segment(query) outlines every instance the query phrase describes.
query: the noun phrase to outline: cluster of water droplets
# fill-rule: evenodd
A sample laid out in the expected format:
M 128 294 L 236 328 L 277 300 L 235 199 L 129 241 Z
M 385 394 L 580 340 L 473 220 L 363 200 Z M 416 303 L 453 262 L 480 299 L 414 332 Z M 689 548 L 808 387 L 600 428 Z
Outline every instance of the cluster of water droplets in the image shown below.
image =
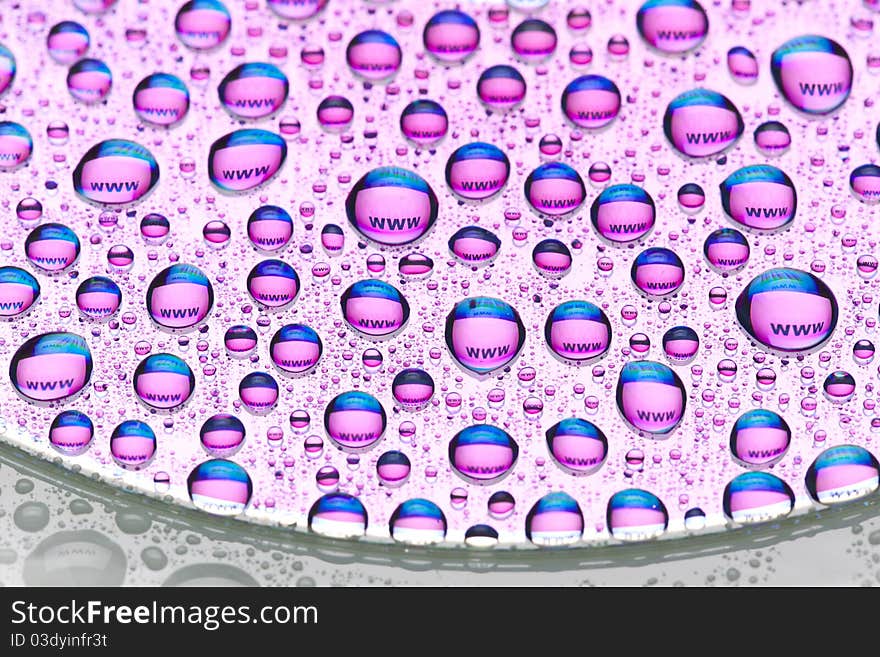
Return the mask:
M 412 543 L 442 542 L 563 544 L 596 539 L 642 540 L 668 532 L 763 521 L 811 506 L 855 499 L 877 490 L 874 337 L 877 319 L 875 202 L 880 198 L 880 131 L 873 107 L 880 57 L 872 45 L 875 3 L 702 3 L 692 0 L 602 3 L 589 9 L 539 1 L 453 7 L 440 3 L 283 0 L 226 5 L 218 0 L 193 0 L 177 7 L 57 0 L 48 7 L 26 1 L 5 10 L 0 37 L 0 178 L 7 229 L 0 238 L 0 353 L 9 370 L 2 410 L 6 438 L 71 465 L 217 513 L 297 526 L 335 537 L 377 536 Z

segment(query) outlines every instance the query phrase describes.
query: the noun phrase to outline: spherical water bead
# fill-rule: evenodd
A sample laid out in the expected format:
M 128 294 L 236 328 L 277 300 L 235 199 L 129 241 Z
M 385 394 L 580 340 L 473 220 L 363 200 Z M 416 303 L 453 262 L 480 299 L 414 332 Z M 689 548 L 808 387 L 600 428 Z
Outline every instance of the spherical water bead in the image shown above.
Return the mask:
M 880 475 L 880 466 L 875 456 L 863 447 L 854 445 L 839 445 L 825 450 L 815 459 L 808 469 L 805 479 L 807 491 L 813 500 L 823 505 L 832 505 L 871 495 L 878 489 L 878 475 Z
M 749 49 L 742 46 L 736 46 L 727 51 L 727 66 L 730 73 L 734 80 L 742 84 L 753 84 L 758 80 L 759 66 L 756 57 Z
M 629 42 L 625 35 L 619 34 L 615 34 L 610 37 L 607 42 L 606 49 L 611 59 L 619 61 L 624 59 L 628 56 L 630 49 Z
M 30 263 L 42 271 L 52 273 L 61 271 L 72 265 L 80 255 L 81 245 L 78 237 L 71 229 L 64 225 L 56 223 L 48 223 L 39 226 L 29 233 L 25 241 L 25 253 Z
M 561 105 L 563 113 L 569 120 L 579 127 L 591 129 L 596 129 L 606 126 L 618 116 L 621 105 L 621 94 L 616 84 L 607 78 L 599 75 L 585 75 L 575 79 L 564 88 L 561 98 Z
M 532 261 L 535 267 L 543 276 L 554 279 L 563 277 L 571 270 L 572 262 L 572 256 L 570 251 L 564 243 L 555 239 L 545 239 L 538 243 L 532 251 Z
M 588 171 L 588 177 L 593 185 L 600 187 L 607 183 L 610 180 L 612 173 L 610 166 L 603 162 L 596 162 L 591 165 Z
M 43 207 L 39 200 L 29 197 L 20 200 L 16 207 L 16 217 L 26 226 L 38 221 L 43 216 Z
M 499 536 L 497 530 L 488 525 L 482 524 L 478 524 L 468 528 L 465 533 L 465 544 L 474 548 L 490 548 L 497 545 Z
M 735 143 L 743 133 L 744 125 L 741 114 L 731 101 L 719 93 L 704 89 L 695 89 L 681 94 L 671 101 L 666 110 L 663 122 L 664 133 L 674 148 L 684 155 L 692 157 L 708 157 L 720 153 Z
M 767 121 L 758 126 L 754 132 L 754 139 L 757 149 L 766 156 L 777 156 L 781 155 L 787 151 L 791 144 L 791 136 L 787 127 L 782 123 L 778 121 Z
M 421 238 L 430 230 L 437 218 L 439 206 L 437 196 L 427 181 L 419 175 L 409 170 L 394 166 L 384 166 L 369 171 L 353 187 L 346 200 L 346 214 L 351 225 L 363 236 L 383 245 L 396 246 L 407 244 Z
M 584 7 L 574 7 L 568 13 L 566 19 L 567 26 L 572 30 L 577 32 L 587 30 L 592 24 L 592 16 L 590 10 Z
M 702 187 L 695 183 L 686 183 L 680 187 L 677 193 L 677 199 L 682 210 L 687 213 L 695 213 L 700 211 L 705 205 L 705 193 Z
M 856 261 L 856 270 L 860 277 L 864 279 L 871 279 L 876 275 L 878 268 L 878 259 L 874 256 L 870 254 L 861 254 Z
M 648 45 L 665 54 L 677 54 L 684 53 L 699 47 L 705 39 L 708 33 L 709 24 L 707 15 L 701 4 L 695 0 L 649 0 L 642 4 L 636 15 L 636 24 L 640 35 Z
M 434 265 L 433 259 L 421 253 L 410 253 L 400 258 L 398 262 L 398 270 L 401 275 L 409 277 L 421 277 L 429 275 L 433 271 Z
M 777 462 L 786 454 L 791 442 L 791 429 L 785 420 L 775 412 L 763 409 L 755 409 L 747 412 L 739 417 L 734 424 L 730 436 L 730 449 L 735 460 L 746 467 L 765 467 Z
M 170 223 L 166 217 L 160 214 L 155 213 L 151 213 L 144 216 L 140 223 L 140 230 L 142 237 L 150 243 L 160 243 L 170 234 Z
M 666 365 L 651 361 L 627 362 L 621 370 L 616 391 L 616 400 L 618 409 L 626 421 L 638 431 L 660 436 L 670 433 L 681 421 L 686 405 L 686 396 L 684 386 L 678 375 Z
M 223 459 L 215 459 L 202 463 L 194 468 L 187 478 L 187 487 L 190 498 L 194 506 L 199 509 L 215 515 L 228 516 L 237 516 L 244 512 L 250 501 L 253 490 L 252 480 L 244 468 L 239 464 Z
M 793 183 L 789 176 L 776 167 L 769 165 L 749 165 L 734 172 L 720 184 L 722 206 L 727 214 L 736 222 L 746 227 L 758 230 L 776 230 L 787 227 L 793 220 L 797 209 L 797 193 Z
M 519 448 L 511 436 L 501 429 L 487 424 L 481 424 L 468 427 L 457 433 L 449 443 L 448 452 L 450 465 L 457 473 L 470 480 L 480 483 L 495 482 L 512 470 L 518 458 Z
M 267 5 L 275 14 L 284 19 L 300 21 L 304 21 L 313 17 L 323 10 L 327 5 L 329 0 L 267 0 Z
M 24 127 L 17 123 L 6 121 L 0 123 L 0 169 L 10 169 L 20 166 L 30 159 L 33 148 L 33 143 L 31 135 Z
M 117 464 L 128 469 L 138 469 L 151 461 L 157 451 L 157 443 L 156 436 L 151 427 L 142 421 L 132 420 L 125 420 L 114 428 L 110 440 L 110 449 L 112 457 Z
M 287 145 L 281 137 L 274 133 L 259 129 L 241 129 L 230 133 L 220 138 L 211 145 L 208 160 L 208 171 L 211 182 L 221 190 L 229 192 L 240 192 L 252 189 L 268 181 L 280 170 L 286 159 L 288 150 Z
M 192 327 L 205 319 L 213 306 L 214 300 L 214 291 L 211 282 L 199 268 L 186 264 L 174 264 L 157 274 L 148 287 L 146 302 L 148 311 L 153 321 L 160 326 L 171 329 L 182 329 Z
M 829 374 L 826 378 L 823 384 L 823 390 L 826 397 L 830 401 L 834 403 L 842 403 L 850 400 L 855 392 L 856 386 L 855 378 L 849 373 L 845 371 L 839 370 Z
M 561 491 L 555 491 L 545 495 L 537 501 L 527 514 L 525 522 L 525 532 L 527 539 L 538 546 L 545 547 L 566 545 L 574 543 L 580 540 L 584 530 L 584 519 L 580 506 L 576 500 L 566 493 Z
M 668 526 L 669 515 L 666 508 L 662 501 L 654 494 L 644 490 L 632 488 L 617 492 L 609 499 L 606 515 L 606 523 L 609 530 L 615 539 L 626 541 L 636 541 L 653 539 L 663 534 Z
M 656 214 L 654 200 L 643 188 L 629 184 L 618 184 L 606 188 L 593 202 L 590 212 L 593 227 L 601 237 L 615 244 L 624 244 L 640 239 L 649 233 L 654 227 Z
M 155 73 L 146 77 L 138 84 L 133 93 L 132 100 L 135 112 L 142 121 L 155 125 L 164 126 L 170 126 L 184 119 L 189 109 L 190 103 L 189 91 L 183 82 L 176 76 L 165 73 Z
M 499 491 L 492 494 L 487 502 L 488 512 L 493 519 L 499 520 L 503 520 L 511 516 L 515 510 L 515 501 L 513 496 L 509 493 L 505 491 Z
M 117 270 L 122 271 L 126 270 L 131 267 L 134 261 L 134 253 L 130 248 L 125 245 L 114 245 L 107 251 L 107 260 L 111 267 Z
M 324 64 L 325 58 L 324 48 L 316 44 L 308 44 L 301 49 L 300 54 L 300 59 L 305 67 L 313 69 L 318 69 Z
M 744 235 L 735 229 L 727 228 L 722 228 L 712 232 L 705 240 L 703 250 L 706 260 L 716 269 L 723 272 L 735 271 L 741 268 L 748 262 L 750 255 L 750 245 Z
M 382 484 L 387 487 L 391 488 L 395 488 L 404 484 L 410 475 L 411 469 L 411 463 L 409 458 L 402 452 L 394 450 L 383 453 L 377 461 L 377 474 Z
M 766 271 L 755 278 L 743 289 L 736 302 L 736 312 L 739 322 L 750 337 L 766 347 L 784 352 L 798 352 L 812 349 L 830 337 L 836 326 L 838 318 L 838 306 L 836 298 L 828 286 L 821 280 L 808 272 L 787 268 L 777 268 Z
M 251 297 L 257 302 L 268 308 L 277 309 L 285 306 L 292 302 L 297 296 L 301 287 L 299 276 L 292 266 L 280 260 L 272 259 L 259 262 L 247 276 L 247 290 Z
M 61 21 L 53 26 L 48 33 L 47 42 L 48 52 L 54 61 L 61 64 L 71 64 L 84 56 L 90 44 L 89 32 L 81 25 L 73 21 Z
M 0 43 L 0 94 L 6 91 L 11 85 L 15 78 L 16 72 L 16 59 L 12 52 L 4 45 Z
M 248 218 L 247 233 L 251 242 L 255 247 L 264 251 L 275 251 L 283 248 L 289 243 L 294 231 L 293 222 L 289 213 L 281 207 L 270 205 L 264 205 L 254 210 Z
M 65 410 L 58 414 L 51 423 L 49 431 L 49 441 L 55 450 L 67 456 L 77 456 L 86 452 L 91 445 L 94 437 L 94 426 L 92 420 L 85 414 L 76 410 Z
M 209 221 L 203 227 L 202 233 L 205 240 L 209 246 L 216 248 L 220 248 L 224 246 L 228 243 L 231 236 L 231 230 L 225 222 L 219 221 Z
M 357 331 L 370 337 L 383 338 L 395 333 L 407 323 L 410 313 L 409 303 L 397 288 L 383 281 L 377 280 L 363 280 L 355 283 L 344 292 L 340 299 L 343 317 L 348 324 Z
M 636 288 L 647 295 L 655 297 L 663 297 L 673 294 L 679 290 L 684 281 L 684 265 L 676 253 L 669 249 L 662 247 L 651 247 L 641 252 L 634 260 L 631 269 L 631 278 Z
M 792 511 L 795 496 L 788 484 L 774 475 L 764 472 L 747 472 L 736 477 L 728 483 L 723 492 L 723 509 L 726 516 L 734 522 L 742 524 L 747 524 L 763 522 L 787 515 Z
M 389 525 L 390 534 L 395 541 L 415 545 L 425 545 L 442 542 L 445 538 L 447 529 L 447 520 L 441 509 L 434 503 L 424 498 L 415 498 L 403 502 L 395 510 L 390 518 Z
M 367 370 L 376 370 L 380 368 L 384 362 L 384 358 L 381 352 L 374 348 L 369 348 L 364 351 L 362 355 L 362 363 Z
M 495 145 L 482 142 L 475 142 L 458 147 L 448 158 L 445 171 L 446 182 L 451 190 L 457 195 L 468 200 L 483 200 L 495 195 L 504 187 L 508 180 L 510 172 L 510 162 L 506 154 Z
M 191 0 L 181 6 L 176 15 L 174 26 L 178 38 L 184 45 L 195 50 L 209 50 L 223 43 L 228 37 L 231 27 L 231 16 L 225 5 L 217 0 Z
M 441 63 L 458 63 L 462 62 L 475 52 L 480 42 L 480 31 L 477 23 L 470 15 L 458 10 L 444 10 L 435 14 L 427 21 L 423 33 L 423 42 L 426 51 Z
M 849 179 L 850 188 L 855 195 L 860 201 L 868 203 L 875 203 L 880 202 L 880 166 L 873 164 L 865 164 L 854 169 L 851 173 Z
M 402 58 L 402 51 L 397 41 L 388 33 L 378 30 L 368 30 L 358 34 L 350 41 L 346 50 L 346 61 L 352 72 L 369 81 L 375 82 L 385 80 L 395 74 L 399 70 Z
M 87 58 L 80 60 L 70 67 L 66 78 L 68 91 L 78 101 L 89 104 L 103 101 L 110 92 L 113 81 L 110 68 L 101 60 Z
M 435 386 L 432 376 L 423 370 L 416 368 L 409 368 L 401 370 L 394 378 L 391 387 L 393 397 L 398 404 L 405 409 L 412 410 L 417 410 L 424 407 L 433 397 Z
M 549 134 L 542 136 L 542 137 L 539 143 L 539 151 L 543 157 L 553 158 L 560 154 L 563 148 L 562 140 L 556 134 Z
M 1 266 L 0 271 L 0 317 L 9 318 L 18 316 L 26 312 L 39 300 L 41 292 L 41 286 L 34 276 L 21 268 L 10 266 Z
M 201 445 L 209 455 L 220 457 L 231 456 L 240 449 L 244 442 L 246 435 L 246 428 L 239 418 L 231 414 L 221 413 L 212 416 L 203 423 L 199 431 Z
M 549 452 L 557 464 L 566 471 L 575 474 L 584 475 L 591 474 L 599 470 L 603 464 L 608 454 L 608 442 L 604 433 L 591 422 L 577 418 L 567 418 L 550 427 L 545 434 Z
M 875 355 L 875 346 L 873 342 L 869 340 L 863 339 L 856 342 L 853 347 L 853 355 L 855 362 L 861 365 L 869 364 L 873 359 Z
M 135 392 L 141 401 L 152 408 L 167 410 L 179 407 L 189 399 L 195 387 L 195 376 L 187 363 L 180 358 L 170 354 L 165 353 L 150 355 L 137 366 L 132 378 Z
M 487 297 L 473 297 L 458 302 L 447 317 L 445 327 L 445 340 L 450 354 L 459 365 L 470 372 L 480 375 L 486 374 L 507 366 L 517 356 L 525 341 L 525 328 L 518 312 L 503 300 Z
M 239 382 L 239 398 L 247 409 L 254 413 L 262 414 L 268 412 L 277 402 L 279 394 L 279 388 L 276 380 L 269 374 L 265 372 L 250 372 Z
M 308 371 L 316 365 L 323 353 L 323 343 L 319 335 L 311 328 L 302 324 L 287 324 L 277 331 L 271 340 L 269 349 L 273 364 L 284 372 L 294 374 L 300 374 Z
M 508 65 L 497 65 L 485 69 L 478 79 L 477 88 L 477 96 L 490 110 L 503 111 L 509 110 L 522 102 L 526 94 L 526 84 L 525 80 L 518 70 Z
M 319 123 L 324 130 L 335 132 L 340 132 L 345 130 L 351 125 L 354 115 L 354 109 L 352 104 L 347 98 L 337 95 L 332 95 L 323 99 L 319 104 L 317 110 L 317 118 Z
M 572 65 L 576 67 L 587 67 L 593 60 L 593 52 L 589 45 L 582 43 L 577 43 L 572 46 L 569 52 L 569 60 Z
M 823 115 L 835 111 L 846 101 L 851 92 L 853 77 L 853 68 L 848 54 L 837 42 L 820 35 L 805 35 L 787 41 L 773 52 L 771 58 L 771 73 L 779 91 L 792 106 L 803 112 L 814 115 Z
M 447 134 L 449 122 L 445 109 L 436 101 L 425 99 L 420 99 L 412 102 L 406 106 L 401 114 L 400 121 L 401 131 L 405 137 L 420 146 L 430 146 L 435 144 Z
M 585 200 L 586 188 L 580 175 L 569 165 L 559 162 L 548 162 L 539 166 L 529 174 L 524 185 L 524 192 L 527 200 L 533 209 L 540 214 L 551 216 L 560 216 L 577 210 Z
M 367 511 L 358 498 L 344 493 L 333 492 L 323 496 L 316 501 L 311 508 L 308 515 L 308 526 L 315 533 L 335 538 L 353 538 L 365 535 L 368 520 Z
M 118 309 L 121 303 L 122 296 L 121 289 L 112 279 L 102 276 L 95 276 L 84 280 L 78 287 L 76 293 L 76 301 L 79 311 L 85 316 L 91 319 L 102 320 L 112 316 Z M 2 312 L 2 304 L 0 304 L 0 312 Z
M 248 119 L 256 119 L 271 115 L 282 107 L 288 96 L 289 88 L 288 78 L 279 68 L 271 63 L 242 63 L 232 70 L 223 78 L 218 87 L 218 93 L 221 104 L 235 116 Z
M 321 232 L 321 243 L 326 252 L 330 255 L 337 255 L 341 253 L 345 244 L 345 238 L 343 230 L 337 224 L 326 224 Z
M 455 232 L 448 241 L 448 247 L 455 256 L 467 264 L 484 264 L 496 256 L 501 246 L 501 240 L 492 232 L 479 226 L 466 226 Z
M 256 347 L 258 338 L 256 333 L 251 327 L 244 325 L 235 325 L 228 328 L 224 335 L 224 345 L 228 354 L 234 357 L 241 357 L 249 355 Z
M 324 428 L 331 439 L 339 448 L 351 450 L 370 448 L 383 436 L 387 425 L 387 416 L 381 403 L 372 395 L 359 391 L 348 391 L 337 396 L 325 407 L 324 418 Z
M 687 531 L 699 531 L 705 528 L 706 524 L 706 514 L 700 507 L 694 507 L 686 511 L 684 515 L 684 526 Z
M 87 200 L 110 205 L 122 204 L 137 201 L 149 193 L 158 183 L 160 175 L 159 165 L 150 150 L 130 140 L 112 139 L 98 143 L 85 153 L 74 170 L 73 175 L 74 190 Z
M 84 13 L 89 14 L 100 14 L 106 11 L 116 4 L 117 0 L 74 0 L 73 4 L 78 9 Z
M 685 364 L 693 359 L 696 355 L 699 348 L 700 342 L 698 334 L 692 328 L 685 326 L 676 326 L 666 331 L 663 336 L 662 342 L 665 355 L 669 360 L 675 364 Z
M 555 308 L 549 315 L 545 323 L 544 334 L 547 345 L 553 354 L 569 362 L 580 364 L 593 361 L 605 355 L 610 347 L 612 333 L 610 322 L 606 314 L 597 306 L 587 301 L 567 301 Z
M 552 55 L 556 48 L 558 40 L 556 32 L 551 25 L 540 19 L 529 18 L 520 23 L 511 33 L 511 46 L 514 52 L 519 58 L 528 63 L 537 63 Z

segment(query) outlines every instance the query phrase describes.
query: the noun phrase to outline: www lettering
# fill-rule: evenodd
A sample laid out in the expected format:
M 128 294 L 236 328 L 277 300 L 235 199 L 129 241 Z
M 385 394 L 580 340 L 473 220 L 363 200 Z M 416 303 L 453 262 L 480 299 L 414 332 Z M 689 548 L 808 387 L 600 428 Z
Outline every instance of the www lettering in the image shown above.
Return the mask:
M 497 179 L 492 180 L 478 181 L 463 181 L 461 184 L 462 189 L 470 191 L 481 191 L 493 189 L 500 187 L 501 181 Z
M 653 421 L 657 422 L 664 421 L 672 421 L 675 417 L 675 411 L 668 411 L 662 412 L 637 410 L 636 412 L 638 419 L 645 421 Z
M 564 208 L 576 206 L 579 202 L 578 199 L 572 198 L 567 198 L 565 199 L 538 199 L 538 205 L 547 208 Z
M 576 111 L 577 118 L 582 119 L 601 119 L 612 118 L 616 116 L 616 112 L 611 110 L 604 110 L 600 111 Z
M 468 357 L 476 359 L 492 359 L 498 356 L 504 356 L 508 354 L 510 349 L 509 345 L 503 345 L 494 347 L 484 348 L 466 347 L 466 353 Z
M 587 353 L 599 350 L 604 346 L 599 342 L 579 343 L 563 342 L 563 350 L 567 352 L 580 353 Z
M 199 307 L 193 307 L 191 308 L 174 309 L 164 308 L 159 310 L 160 317 L 165 318 L 189 318 L 197 316 L 199 312 Z
M 716 143 L 726 141 L 732 137 L 730 131 L 720 131 L 722 132 L 702 133 L 685 133 L 687 144 L 701 144 Z
M 240 180 L 249 179 L 255 176 L 264 176 L 268 174 L 270 166 L 266 165 L 265 166 L 245 169 L 225 169 L 221 171 L 221 177 L 225 180 Z
M 766 218 L 780 217 L 784 217 L 788 215 L 790 211 L 788 207 L 777 207 L 769 208 L 753 207 L 745 206 L 746 217 L 760 217 L 762 216 Z
M 0 302 L 0 310 L 16 310 L 20 309 L 23 305 L 23 301 L 12 301 L 10 302 Z
M 20 153 L 0 153 L 0 161 L 8 161 L 10 160 L 17 161 L 22 158 Z
M 418 227 L 421 222 L 421 217 L 400 217 L 396 218 L 388 217 L 379 217 L 369 216 L 368 219 L 371 228 L 396 230 L 413 229 Z
M 572 466 L 591 466 L 600 462 L 600 457 L 562 457 L 561 460 L 564 464 Z
M 139 181 L 109 182 L 96 182 L 98 181 L 90 183 L 90 189 L 93 191 L 119 192 L 124 191 L 135 191 L 139 189 Z
M 175 118 L 179 117 L 180 112 L 178 108 L 145 107 L 140 110 L 143 114 L 152 115 L 162 117 L 171 116 Z
M 182 395 L 178 393 L 156 394 L 158 393 L 140 393 L 140 396 L 144 399 L 151 401 L 164 402 L 173 402 L 180 401 Z
M 271 98 L 262 98 L 260 99 L 241 99 L 235 100 L 232 104 L 236 107 L 257 108 L 264 107 L 273 107 L 275 104 L 275 99 Z
M 634 224 L 609 224 L 608 231 L 615 234 L 624 233 L 641 232 L 647 229 L 648 225 L 648 222 L 641 222 Z
M 747 450 L 748 456 L 754 458 L 767 458 L 775 456 L 786 450 L 783 446 L 779 448 L 772 449 L 754 450 Z
M 495 253 L 465 253 L 459 255 L 462 259 L 470 261 L 480 261 L 485 260 L 492 257 Z
M 360 319 L 358 322 L 359 326 L 367 328 L 392 328 L 397 326 L 397 321 L 395 320 Z
M 63 264 L 67 262 L 67 258 L 62 256 L 58 256 L 52 257 L 45 256 L 41 257 L 38 256 L 30 258 L 36 263 L 52 265 L 57 264 Z
M 66 380 L 44 381 L 24 381 L 26 390 L 54 391 L 56 388 L 61 389 L 68 389 L 74 386 L 74 379 L 64 379 Z
M 823 331 L 824 326 L 824 322 L 809 324 L 777 324 L 771 323 L 771 330 L 774 335 L 780 335 L 787 336 L 791 333 L 795 336 L 803 336 L 809 334 L 817 334 Z
M 661 290 L 672 289 L 678 286 L 678 282 L 674 281 L 665 281 L 655 282 L 651 281 L 645 283 L 645 287 L 649 289 Z
M 360 433 L 340 432 L 338 435 L 339 439 L 349 442 L 362 442 L 375 439 L 376 435 L 372 432 Z
M 815 96 L 815 95 L 822 96 L 840 93 L 845 91 L 845 85 L 840 82 L 835 83 L 799 83 L 800 92 L 804 95 Z
M 680 40 L 697 38 L 702 36 L 702 33 L 697 31 L 673 30 L 658 30 L 656 38 L 664 40 Z
M 294 367 L 294 368 L 307 366 L 311 366 L 314 361 L 311 359 L 281 359 L 279 362 L 281 366 L 286 367 Z

